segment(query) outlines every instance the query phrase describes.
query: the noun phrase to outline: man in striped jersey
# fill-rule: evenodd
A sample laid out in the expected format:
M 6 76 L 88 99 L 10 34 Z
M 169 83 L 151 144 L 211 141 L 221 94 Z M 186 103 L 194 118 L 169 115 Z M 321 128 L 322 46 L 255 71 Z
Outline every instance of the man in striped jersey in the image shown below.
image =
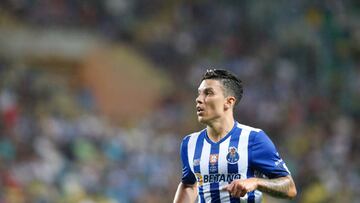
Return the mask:
M 213 69 L 206 72 L 203 77 L 200 85 L 198 89 L 198 96 L 196 99 L 197 114 L 199 122 L 206 125 L 206 129 L 196 133 L 186 136 L 183 141 L 181 147 L 181 158 L 183 165 L 182 180 L 179 185 L 174 198 L 174 203 L 186 203 L 193 202 L 198 198 L 199 203 L 208 202 L 216 203 L 251 202 L 261 202 L 262 198 L 262 191 L 275 197 L 286 198 L 294 198 L 297 192 L 294 182 L 284 162 L 280 157 L 274 145 L 267 135 L 262 130 L 241 124 L 234 120 L 233 113 L 234 106 L 240 101 L 243 91 L 241 82 L 236 76 L 225 70 L 217 70 Z

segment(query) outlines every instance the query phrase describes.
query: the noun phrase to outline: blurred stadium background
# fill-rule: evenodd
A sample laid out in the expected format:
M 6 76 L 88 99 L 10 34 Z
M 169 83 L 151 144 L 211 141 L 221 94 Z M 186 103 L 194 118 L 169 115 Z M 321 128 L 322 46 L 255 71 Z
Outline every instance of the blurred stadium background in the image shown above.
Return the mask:
M 355 0 L 305 1 L 275 1 L 227 0 L 215 3 L 206 1 L 152 0 L 2 0 L 0 4 L 0 203 L 60 203 L 171 202 L 180 178 L 179 144 L 184 135 L 202 128 L 196 121 L 194 105 L 200 76 L 209 67 L 227 68 L 238 74 L 245 84 L 245 95 L 235 115 L 240 122 L 264 129 L 271 137 L 291 170 L 298 188 L 298 197 L 290 202 L 318 203 L 327 202 L 360 202 L 360 124 L 360 2 Z M 266 202 L 281 202 L 267 196 Z

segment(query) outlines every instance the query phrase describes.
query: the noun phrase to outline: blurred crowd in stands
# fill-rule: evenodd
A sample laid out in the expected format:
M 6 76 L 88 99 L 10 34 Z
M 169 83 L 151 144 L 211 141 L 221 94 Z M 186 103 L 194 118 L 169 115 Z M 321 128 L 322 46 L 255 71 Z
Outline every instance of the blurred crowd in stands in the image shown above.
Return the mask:
M 360 81 L 360 5 L 355 1 L 328 1 L 324 3 L 309 1 L 224 1 L 215 3 L 206 1 L 182 1 L 107 0 L 101 1 L 59 0 L 37 1 L 5 0 L 0 3 L 1 17 L 27 26 L 58 27 L 62 29 L 84 29 L 99 33 L 108 41 L 126 43 L 147 56 L 161 69 L 167 73 L 176 86 L 176 93 L 168 95 L 154 112 L 131 128 L 112 124 L 97 111 L 95 99 L 85 90 L 71 88 L 66 80 L 43 69 L 36 69 L 0 55 L 0 203 L 35 202 L 39 203 L 56 202 L 171 202 L 180 179 L 181 169 L 179 155 L 179 145 L 184 135 L 199 129 L 190 124 L 186 120 L 195 121 L 194 101 L 197 87 L 202 74 L 209 67 L 227 68 L 237 74 L 244 82 L 244 96 L 237 110 L 236 118 L 239 122 L 263 129 L 273 140 L 292 173 L 298 188 L 298 196 L 293 202 L 360 202 L 360 194 Z

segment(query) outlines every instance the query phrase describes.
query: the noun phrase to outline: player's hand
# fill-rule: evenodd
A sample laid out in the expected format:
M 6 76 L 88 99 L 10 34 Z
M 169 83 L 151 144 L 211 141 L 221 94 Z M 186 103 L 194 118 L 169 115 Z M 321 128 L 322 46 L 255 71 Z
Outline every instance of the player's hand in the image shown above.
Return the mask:
M 246 193 L 256 190 L 258 185 L 257 183 L 257 179 L 255 178 L 250 178 L 248 179 L 238 179 L 233 181 L 228 185 L 227 185 L 221 189 L 227 191 L 228 191 L 232 197 L 236 197 L 238 198 L 242 197 L 246 195 Z

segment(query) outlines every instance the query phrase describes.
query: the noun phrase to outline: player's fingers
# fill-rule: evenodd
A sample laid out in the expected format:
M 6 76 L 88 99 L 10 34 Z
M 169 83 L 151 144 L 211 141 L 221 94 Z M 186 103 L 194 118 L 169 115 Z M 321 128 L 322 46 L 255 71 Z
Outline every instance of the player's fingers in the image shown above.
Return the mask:
M 245 189 L 241 182 L 238 182 L 235 187 L 236 187 L 237 190 L 241 190 Z
M 223 186 L 222 186 L 220 190 L 223 191 L 228 191 L 229 185 L 230 184 Z
M 230 192 L 229 192 L 231 197 L 238 197 L 236 196 L 237 190 L 234 190 Z
M 227 185 L 226 188 L 227 191 L 232 192 L 233 188 L 234 188 L 234 184 L 231 183 Z
M 235 182 L 237 183 L 233 183 L 233 185 L 232 190 L 229 190 L 230 194 L 232 197 L 236 197 L 238 198 L 245 195 L 243 195 L 244 192 L 246 195 L 246 190 L 242 183 L 240 182 Z M 245 189 L 245 192 L 244 191 Z
M 232 183 L 231 183 L 226 186 L 226 190 L 229 192 L 230 196 L 234 196 L 235 197 L 236 188 L 234 184 Z
M 242 190 L 237 190 L 233 193 L 233 197 L 235 197 L 239 198 L 242 193 Z
M 240 196 L 240 197 L 244 197 L 246 195 L 247 191 L 247 189 L 246 191 L 245 189 L 241 191 Z

